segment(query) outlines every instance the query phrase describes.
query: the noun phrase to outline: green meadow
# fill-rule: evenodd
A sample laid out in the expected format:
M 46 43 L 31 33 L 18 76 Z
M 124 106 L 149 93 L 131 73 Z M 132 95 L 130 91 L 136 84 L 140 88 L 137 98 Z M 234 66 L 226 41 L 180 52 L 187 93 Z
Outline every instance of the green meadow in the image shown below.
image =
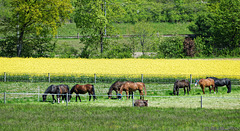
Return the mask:
M 240 128 L 239 122 L 240 112 L 239 108 L 240 106 L 240 87 L 237 85 L 232 85 L 232 92 L 228 94 L 226 87 L 219 87 L 219 92 L 214 95 L 213 91 L 210 95 L 207 88 L 204 96 L 199 86 L 195 88 L 193 84 L 189 95 L 184 95 L 183 89 L 180 90 L 180 96 L 173 96 L 172 92 L 173 84 L 146 84 L 147 92 L 145 99 L 149 101 L 149 107 L 132 107 L 132 99 L 128 99 L 124 96 L 122 100 L 114 99 L 108 99 L 106 94 L 111 84 L 101 83 L 94 84 L 97 97 L 97 100 L 93 101 L 88 101 L 88 94 L 81 95 L 82 102 L 75 102 L 75 93 L 69 103 L 53 103 L 50 94 L 47 98 L 47 102 L 42 102 L 42 97 L 41 95 L 50 84 L 63 84 L 61 83 L 36 83 L 14 82 L 0 82 L 0 130 L 80 130 L 78 129 L 85 130 L 239 130 Z M 134 100 L 139 99 L 139 92 L 134 92 Z M 4 104 L 4 99 L 3 92 L 7 92 L 6 99 L 6 104 Z M 75 83 L 63 83 L 66 84 L 71 88 Z M 203 108 L 201 108 L 201 96 L 203 96 Z M 27 94 L 9 94 L 7 93 L 29 93 Z M 114 91 L 112 95 L 116 95 Z M 38 94 L 30 94 L 32 93 L 40 93 Z

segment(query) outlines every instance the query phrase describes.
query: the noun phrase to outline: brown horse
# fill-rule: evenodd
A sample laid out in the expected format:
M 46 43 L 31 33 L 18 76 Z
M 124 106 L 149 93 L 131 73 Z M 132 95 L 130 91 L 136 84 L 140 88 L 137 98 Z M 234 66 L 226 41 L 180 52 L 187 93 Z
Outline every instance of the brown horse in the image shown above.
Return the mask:
M 125 90 L 126 92 L 127 100 L 128 98 L 128 92 L 132 91 L 131 92 L 138 90 L 139 90 L 140 95 L 140 99 L 144 99 L 143 94 L 144 96 L 143 91 L 143 87 L 145 91 L 145 96 L 147 93 L 146 92 L 146 88 L 144 83 L 140 82 L 133 82 L 135 83 L 131 82 L 126 82 L 121 86 L 119 94 L 121 98 L 122 94 L 122 91 Z
M 77 99 L 78 97 L 81 103 L 81 99 L 79 95 L 80 94 L 84 94 L 88 93 L 89 95 L 89 102 L 91 99 L 91 95 L 93 96 L 93 100 L 94 100 L 96 99 L 94 85 L 89 84 L 83 85 L 75 84 L 77 85 L 74 85 L 70 91 L 70 100 L 72 96 L 71 95 L 74 91 L 76 94 L 76 101 L 77 103 Z
M 121 82 L 123 81 L 117 81 L 113 83 L 109 89 L 108 93 L 106 94 L 108 94 L 108 98 L 111 99 L 112 95 L 112 94 L 113 89 L 116 93 L 117 96 L 119 89 L 120 91 L 120 88 L 126 81 Z M 128 92 L 131 94 L 132 94 L 132 92 Z M 127 81 L 127 82 L 131 82 L 132 81 Z M 133 83 L 134 82 L 132 82 L 132 83 Z M 125 91 L 125 90 L 124 89 L 124 91 Z
M 179 88 L 184 88 L 184 94 L 185 96 L 186 92 L 185 86 L 187 88 L 187 92 L 189 96 L 189 92 L 191 89 L 190 82 L 187 80 L 176 80 L 176 82 L 174 84 L 173 90 L 173 94 L 176 95 L 176 91 L 178 96 L 179 94 Z
M 68 85 L 59 85 L 55 86 L 58 88 L 56 89 L 57 95 L 57 99 L 59 104 L 60 102 L 60 97 L 62 96 L 62 104 L 64 102 L 64 98 L 67 102 L 67 98 L 66 100 L 67 96 L 68 92 L 69 94 L 69 89 Z M 68 102 L 70 100 L 68 95 Z M 62 93 L 63 95 L 61 95 Z
M 211 88 L 210 88 L 212 85 L 212 88 L 214 91 L 215 94 L 215 84 L 213 79 L 207 78 L 209 79 L 200 79 L 200 80 L 196 82 L 195 86 L 195 88 L 198 83 L 200 85 L 204 95 L 205 93 L 205 87 L 209 87 L 210 94 L 211 92 Z

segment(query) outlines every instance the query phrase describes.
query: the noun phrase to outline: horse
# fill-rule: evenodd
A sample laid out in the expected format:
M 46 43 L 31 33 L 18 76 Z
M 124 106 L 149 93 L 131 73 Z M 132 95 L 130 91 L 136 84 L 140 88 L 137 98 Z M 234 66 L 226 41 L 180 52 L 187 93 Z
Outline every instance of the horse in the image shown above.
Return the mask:
M 109 89 L 108 93 L 106 94 L 108 94 L 108 98 L 111 99 L 112 95 L 112 93 L 113 89 L 116 93 L 117 96 L 118 94 L 118 90 L 119 92 L 121 85 L 122 87 L 122 83 L 123 85 L 126 81 L 121 82 L 123 81 L 117 81 L 113 83 Z M 131 94 L 134 92 L 129 92 Z M 132 81 L 128 81 L 126 82 L 130 82 Z
M 68 85 L 58 85 L 57 88 L 56 93 L 57 91 L 57 99 L 59 104 L 60 102 L 60 97 L 62 96 L 62 103 L 64 103 L 64 98 L 67 102 L 67 94 L 69 93 L 69 89 Z M 70 101 L 69 97 L 70 98 L 69 96 L 68 96 L 68 101 Z M 62 95 L 63 93 L 65 95 Z
M 190 82 L 187 80 L 176 80 L 176 82 L 174 84 L 173 90 L 173 94 L 176 95 L 176 91 L 177 91 L 177 95 L 179 95 L 179 88 L 184 88 L 184 94 L 185 96 L 186 92 L 185 86 L 187 88 L 187 92 L 189 96 L 189 92 L 191 89 Z
M 144 96 L 143 91 L 143 87 L 145 91 L 145 95 L 147 94 L 145 84 L 141 82 L 125 82 L 120 88 L 119 95 L 119 97 L 120 99 L 122 95 L 122 91 L 125 90 L 126 92 L 127 100 L 128 98 L 128 92 L 132 91 L 131 92 L 138 90 L 139 90 L 140 95 L 140 99 L 143 99 L 144 100 L 143 94 Z
M 43 95 L 42 94 L 43 102 L 47 101 L 46 100 L 47 96 L 47 94 L 51 93 L 49 94 L 52 94 L 53 103 L 57 100 L 54 98 L 54 94 L 57 94 L 57 86 L 55 85 L 50 85 L 45 91 Z
M 215 77 L 206 77 L 206 79 L 209 78 L 213 79 L 215 83 L 216 92 L 218 92 L 218 86 L 222 86 L 226 85 L 227 89 L 228 89 L 227 93 L 230 93 L 231 91 L 231 81 L 227 78 L 219 79 Z
M 214 91 L 215 94 L 215 84 L 213 79 L 207 78 L 209 79 L 201 79 L 198 81 L 196 81 L 195 86 L 195 87 L 199 84 L 200 85 L 204 95 L 205 93 L 205 87 L 209 87 L 210 94 L 211 92 L 211 88 L 210 88 L 212 85 L 212 88 Z
M 83 85 L 81 85 L 77 84 L 73 86 L 70 91 L 70 100 L 72 97 L 71 95 L 74 91 L 76 94 L 76 101 L 77 103 L 77 99 L 78 97 L 81 103 L 81 99 L 79 95 L 80 94 L 84 94 L 88 92 L 89 96 L 89 102 L 91 99 L 91 94 L 93 97 L 93 101 L 96 99 L 94 85 L 89 84 Z

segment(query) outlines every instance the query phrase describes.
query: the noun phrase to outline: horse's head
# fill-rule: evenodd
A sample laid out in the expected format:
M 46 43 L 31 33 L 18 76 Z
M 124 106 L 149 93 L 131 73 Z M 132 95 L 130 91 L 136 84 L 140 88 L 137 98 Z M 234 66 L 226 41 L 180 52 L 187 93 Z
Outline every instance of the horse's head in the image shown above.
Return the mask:
M 111 99 L 112 95 L 112 93 L 108 92 L 107 95 L 108 93 L 108 98 Z
M 42 96 L 43 100 L 44 103 L 46 100 L 47 94 L 43 94 Z
M 195 86 L 196 88 L 199 82 L 199 80 L 195 80 Z
M 122 99 L 122 94 L 117 94 L 117 97 L 119 100 Z

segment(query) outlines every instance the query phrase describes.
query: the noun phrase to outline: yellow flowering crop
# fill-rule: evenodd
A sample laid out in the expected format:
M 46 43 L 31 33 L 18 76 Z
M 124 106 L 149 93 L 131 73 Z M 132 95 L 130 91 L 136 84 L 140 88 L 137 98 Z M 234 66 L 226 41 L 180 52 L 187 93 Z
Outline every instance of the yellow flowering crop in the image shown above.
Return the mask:
M 49 58 L 0 58 L 0 73 L 6 72 L 9 73 L 45 73 L 70 74 L 110 74 L 108 75 L 117 74 L 123 74 L 127 75 L 140 74 L 152 74 L 153 76 L 157 74 L 172 75 L 190 74 L 203 75 L 233 75 L 239 77 L 240 73 L 240 60 L 236 59 L 183 59 L 71 59 Z

